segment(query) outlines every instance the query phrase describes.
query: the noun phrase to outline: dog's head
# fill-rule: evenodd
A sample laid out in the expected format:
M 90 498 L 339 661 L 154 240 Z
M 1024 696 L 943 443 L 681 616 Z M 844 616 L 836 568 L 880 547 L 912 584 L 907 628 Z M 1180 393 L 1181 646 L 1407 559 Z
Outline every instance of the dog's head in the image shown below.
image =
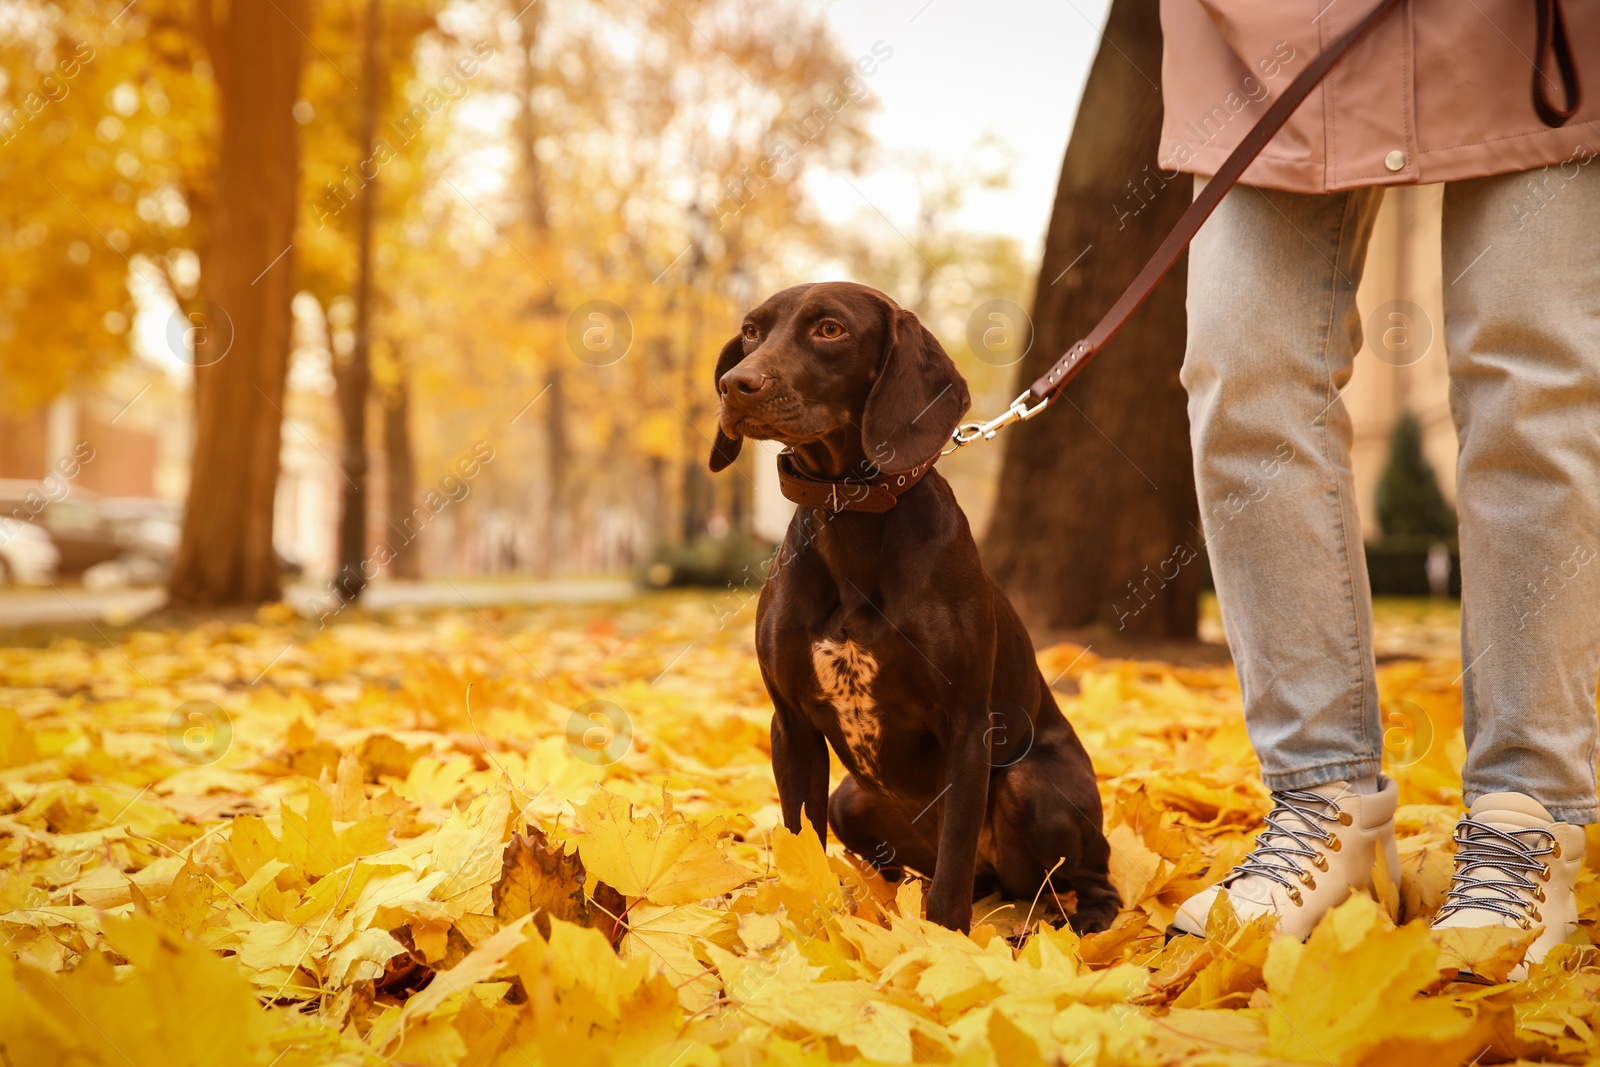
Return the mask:
M 856 283 L 832 282 L 796 286 L 777 293 L 746 315 L 741 331 L 722 348 L 715 371 L 721 401 L 720 422 L 710 461 L 712 471 L 724 469 L 737 457 L 744 437 L 775 440 L 793 446 L 832 441 L 858 444 L 866 462 L 884 473 L 899 473 L 926 463 L 943 447 L 970 404 L 966 383 L 935 337 L 909 312 L 878 291 Z

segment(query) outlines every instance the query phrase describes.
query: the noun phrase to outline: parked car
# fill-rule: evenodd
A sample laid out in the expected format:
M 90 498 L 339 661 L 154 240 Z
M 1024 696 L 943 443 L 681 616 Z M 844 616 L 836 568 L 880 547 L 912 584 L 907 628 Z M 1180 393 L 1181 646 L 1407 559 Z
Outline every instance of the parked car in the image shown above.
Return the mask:
M 12 525 L 0 523 L 0 586 L 17 584 L 42 585 L 52 580 L 57 570 L 59 554 L 50 536 L 35 525 L 23 523 Z
M 8 527 L 35 529 L 33 544 L 41 536 L 59 554 L 52 570 L 64 577 L 82 579 L 86 585 L 99 588 L 162 584 L 168 579 L 181 538 L 183 505 L 171 501 L 146 497 L 107 497 L 76 485 L 51 493 L 41 481 L 0 480 L 0 538 Z M 304 568 L 280 550 L 277 554 L 281 574 L 287 578 L 300 578 Z
M 59 555 L 56 571 L 63 577 L 76 577 L 94 565 L 115 559 L 123 554 L 123 547 L 118 543 L 112 522 L 97 508 L 98 495 L 73 485 L 63 493 L 50 494 L 41 482 L 16 480 L 0 481 L 0 518 L 41 529 L 53 544 Z
M 122 551 L 116 563 L 126 576 L 126 584 L 159 584 L 165 581 L 173 563 L 181 537 L 183 508 L 181 504 L 155 498 L 129 497 L 106 497 L 96 502 L 100 512 L 112 523 L 113 535 Z

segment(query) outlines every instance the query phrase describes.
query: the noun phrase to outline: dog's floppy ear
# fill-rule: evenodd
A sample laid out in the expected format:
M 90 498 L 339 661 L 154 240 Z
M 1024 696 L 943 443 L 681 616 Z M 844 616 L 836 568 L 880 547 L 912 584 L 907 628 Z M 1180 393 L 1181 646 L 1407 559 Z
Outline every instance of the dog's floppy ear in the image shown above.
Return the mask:
M 742 448 L 742 437 L 726 435 L 719 419 L 709 461 L 711 472 L 719 472 L 734 462 Z M 739 363 L 744 357 L 742 337 L 737 334 L 725 344 L 719 355 L 715 371 L 714 382 L 720 382 L 721 377 Z
M 888 304 L 885 346 L 877 378 L 866 402 L 862 423 L 862 443 L 868 458 L 884 473 L 896 473 L 922 466 L 942 449 L 971 403 L 967 386 L 948 354 L 912 312 Z

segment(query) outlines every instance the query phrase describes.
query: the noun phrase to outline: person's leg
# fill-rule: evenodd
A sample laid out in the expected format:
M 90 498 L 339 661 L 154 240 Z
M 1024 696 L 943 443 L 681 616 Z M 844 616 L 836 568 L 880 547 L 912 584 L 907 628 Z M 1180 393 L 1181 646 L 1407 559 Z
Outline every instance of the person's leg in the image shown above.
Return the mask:
M 1379 778 L 1382 743 L 1372 646 L 1370 596 L 1350 463 L 1351 424 L 1340 398 L 1363 338 L 1355 297 L 1381 189 L 1313 196 L 1240 188 L 1229 192 L 1191 246 L 1189 266 L 1189 341 L 1181 378 L 1188 391 L 1196 480 L 1210 562 L 1240 682 L 1249 732 L 1275 805 L 1250 855 L 1221 882 L 1184 902 L 1173 921 L 1177 931 L 1203 935 L 1215 899 L 1225 892 L 1238 915 L 1277 914 L 1279 932 L 1304 937 L 1325 911 L 1369 885 L 1380 848 L 1394 873 L 1395 784 Z
M 1370 594 L 1350 461 L 1351 421 L 1338 395 L 1348 382 L 1363 333 L 1355 299 L 1381 189 L 1306 196 L 1241 187 L 1229 192 L 1190 247 L 1187 349 L 1181 380 L 1188 391 L 1196 480 L 1205 537 L 1223 620 L 1240 681 L 1249 733 L 1269 789 L 1305 788 L 1379 773 L 1382 743 L 1371 636 Z
M 1577 824 L 1596 823 L 1597 677 L 1600 673 L 1600 161 L 1448 184 L 1444 197 L 1442 242 L 1446 335 L 1452 381 L 1451 400 L 1460 445 L 1457 484 L 1463 593 L 1464 800 L 1469 804 L 1486 793 L 1519 792 L 1534 798 L 1557 819 Z
M 1450 892 L 1435 919 L 1435 927 L 1494 925 L 1543 926 L 1526 959 L 1536 962 L 1571 932 L 1578 918 L 1573 883 L 1586 851 L 1582 825 L 1596 821 L 1597 679 L 1600 669 L 1600 253 L 1600 168 L 1590 150 L 1561 167 L 1448 184 L 1443 215 L 1445 326 L 1452 384 L 1451 400 L 1460 446 L 1457 485 L 1463 591 L 1464 800 L 1471 807 L 1456 829 L 1456 868 Z

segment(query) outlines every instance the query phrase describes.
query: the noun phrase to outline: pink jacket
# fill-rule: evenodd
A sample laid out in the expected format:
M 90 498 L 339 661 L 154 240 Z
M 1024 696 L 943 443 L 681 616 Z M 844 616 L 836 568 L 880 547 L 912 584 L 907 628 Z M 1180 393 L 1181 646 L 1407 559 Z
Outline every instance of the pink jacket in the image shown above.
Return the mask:
M 1567 0 L 1562 6 L 1582 91 L 1580 109 L 1561 127 L 1551 128 L 1537 115 L 1532 102 L 1536 29 L 1534 0 L 1404 0 L 1336 65 L 1244 174 L 1243 183 L 1294 192 L 1316 193 L 1362 186 L 1439 182 L 1534 169 L 1573 160 L 1586 164 L 1600 149 L 1600 0 Z M 1375 0 L 1162 0 L 1164 118 L 1159 156 L 1163 169 L 1211 175 L 1269 105 L 1311 58 L 1373 8 Z M 1558 107 L 1566 103 L 1555 64 L 1547 57 L 1548 95 Z

